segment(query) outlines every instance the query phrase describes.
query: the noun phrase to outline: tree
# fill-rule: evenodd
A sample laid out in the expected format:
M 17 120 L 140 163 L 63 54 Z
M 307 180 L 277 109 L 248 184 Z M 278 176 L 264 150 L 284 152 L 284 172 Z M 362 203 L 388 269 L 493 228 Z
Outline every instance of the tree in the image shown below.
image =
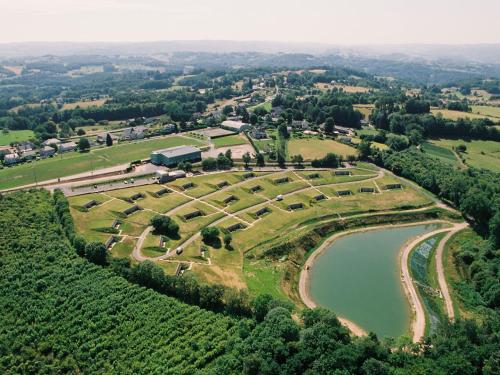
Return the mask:
M 188 173 L 192 171 L 192 164 L 190 162 L 186 161 L 187 162 L 181 162 L 178 164 L 178 168 Z
M 98 265 L 107 265 L 107 256 L 108 252 L 104 244 L 100 242 L 89 242 L 85 247 L 85 256 L 89 261 Z
M 202 169 L 205 171 L 211 171 L 217 169 L 217 161 L 216 159 L 212 157 L 208 157 L 202 161 Z
M 256 125 L 258 121 L 258 116 L 254 113 L 253 113 L 249 116 L 249 120 L 252 125 Z
M 231 233 L 227 232 L 224 236 L 223 238 L 225 247 L 229 249 L 231 245 L 232 237 Z
M 281 152 L 278 152 L 277 157 L 277 161 L 280 168 L 285 168 L 286 166 L 285 161 L 286 163 L 285 158 Z
M 424 138 L 421 132 L 415 129 L 413 129 L 409 132 L 408 137 L 408 139 L 411 145 L 418 145 L 422 143 L 424 139 Z
M 247 153 L 243 154 L 242 158 L 245 165 L 246 170 L 247 169 L 249 168 L 249 164 L 251 160 L 251 156 L 250 156 L 249 152 L 245 152 Z
M 113 145 L 113 140 L 110 133 L 107 133 L 106 138 L 106 146 L 109 147 Z
M 224 155 L 230 162 L 230 167 L 232 167 L 234 163 L 233 164 L 232 153 L 231 149 L 227 149 Z
M 256 156 L 256 165 L 259 167 L 264 167 L 265 165 L 265 160 L 263 154 L 259 153 L 257 153 Z
M 409 144 L 407 140 L 404 136 L 392 135 L 387 138 L 387 142 L 386 143 L 392 150 L 397 151 L 401 151 L 409 147 Z
M 208 245 L 212 245 L 216 244 L 219 240 L 219 229 L 216 227 L 204 227 L 201 231 L 202 238 L 204 242 Z
M 230 105 L 226 105 L 225 107 L 224 105 L 223 111 L 222 111 L 225 116 L 226 114 L 226 116 L 232 113 L 233 111 L 233 107 Z
M 156 215 L 150 220 L 150 224 L 153 226 L 155 233 L 160 234 L 166 235 L 170 237 L 178 237 L 179 226 L 174 220 L 167 216 L 163 215 Z
M 329 134 L 333 133 L 334 129 L 334 122 L 333 118 L 329 117 L 325 120 L 325 124 L 324 129 L 325 133 Z
M 80 128 L 79 130 L 78 128 L 77 134 L 78 136 L 82 136 L 86 134 L 86 132 L 84 130 Z
M 219 169 L 228 169 L 232 167 L 232 160 L 228 158 L 224 154 L 220 153 L 217 158 L 216 161 L 216 168 Z
M 365 160 L 367 160 L 371 153 L 371 142 L 363 140 L 358 144 L 359 155 L 360 159 Z
M 467 148 L 465 144 L 459 144 L 456 148 L 457 152 L 463 153 L 466 152 Z
M 84 137 L 83 137 L 79 139 L 78 144 L 78 148 L 80 151 L 81 152 L 85 152 L 90 150 L 90 143 L 88 139 Z
M 294 163 L 296 168 L 302 168 L 303 166 L 302 164 L 304 160 L 301 154 L 297 155 L 293 155 L 291 159 L 292 163 Z

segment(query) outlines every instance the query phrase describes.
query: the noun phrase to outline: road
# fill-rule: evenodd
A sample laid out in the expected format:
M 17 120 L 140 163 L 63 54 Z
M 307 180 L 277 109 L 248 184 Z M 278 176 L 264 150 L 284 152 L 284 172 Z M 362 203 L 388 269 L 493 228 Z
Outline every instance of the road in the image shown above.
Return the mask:
M 440 242 L 436 250 L 436 267 L 438 279 L 439 286 L 445 303 L 447 315 L 448 315 L 449 319 L 453 321 L 455 317 L 453 305 L 450 295 L 444 272 L 443 261 L 443 254 L 445 246 L 451 237 L 459 231 L 464 229 L 467 227 L 467 223 L 462 223 L 454 226 L 454 227 Z

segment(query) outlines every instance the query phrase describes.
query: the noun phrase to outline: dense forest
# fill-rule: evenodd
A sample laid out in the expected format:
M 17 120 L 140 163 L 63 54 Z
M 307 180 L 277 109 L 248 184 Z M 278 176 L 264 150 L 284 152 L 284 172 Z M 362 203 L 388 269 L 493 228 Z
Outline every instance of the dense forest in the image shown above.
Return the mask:
M 66 236 L 71 227 L 70 217 L 60 215 L 66 208 L 60 196 L 53 197 L 44 190 L 1 195 L 0 278 L 2 314 L 0 318 L 0 371 L 5 374 L 18 373 L 106 372 L 110 373 L 299 374 L 392 374 L 495 374 L 498 367 L 500 321 L 496 310 L 485 307 L 484 320 L 480 325 L 470 320 L 442 327 L 441 331 L 419 344 L 412 344 L 404 339 L 379 341 L 374 334 L 364 338 L 351 338 L 332 312 L 321 309 L 300 312 L 300 324 L 293 317 L 288 305 L 275 305 L 270 297 L 262 296 L 254 303 L 252 318 L 239 318 L 229 313 L 214 313 L 184 304 L 147 288 L 137 286 L 119 276 L 109 267 L 96 265 L 79 256 Z M 489 262 L 489 255 L 482 253 L 486 258 L 482 262 Z

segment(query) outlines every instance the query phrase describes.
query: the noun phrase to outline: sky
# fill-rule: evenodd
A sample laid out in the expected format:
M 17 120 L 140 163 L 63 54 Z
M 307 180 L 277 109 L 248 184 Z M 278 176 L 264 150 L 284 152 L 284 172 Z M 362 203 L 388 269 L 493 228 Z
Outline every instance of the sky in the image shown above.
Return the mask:
M 398 0 L 165 0 L 0 0 L 0 42 L 49 41 L 106 42 L 130 41 L 191 40 L 237 40 L 260 41 L 307 42 L 350 45 L 357 44 L 439 43 L 449 44 L 476 43 L 500 43 L 500 30 L 498 23 L 500 12 L 500 0 L 420 0 L 414 1 Z

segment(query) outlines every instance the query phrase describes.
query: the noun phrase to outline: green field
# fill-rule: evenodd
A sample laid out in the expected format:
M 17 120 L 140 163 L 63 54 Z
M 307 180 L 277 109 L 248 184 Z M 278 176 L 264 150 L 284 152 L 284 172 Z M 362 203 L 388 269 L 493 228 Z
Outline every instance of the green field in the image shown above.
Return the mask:
M 30 130 L 18 130 L 12 131 L 12 130 L 7 133 L 0 131 L 0 146 L 7 146 L 11 144 L 13 142 L 20 142 L 35 138 L 34 137 L 34 132 Z
M 492 118 L 496 118 L 498 122 L 499 120 L 500 122 L 500 107 L 490 106 L 483 106 L 471 105 L 472 113 L 491 117 Z
M 491 170 L 496 172 L 500 172 L 500 142 L 475 140 L 471 141 L 442 139 L 440 140 L 432 141 L 432 144 L 451 150 L 452 148 L 462 144 L 466 146 L 467 149 L 465 153 L 461 153 L 461 156 L 465 158 L 465 163 L 470 166 L 477 168 L 482 168 Z
M 403 183 L 404 188 L 392 191 L 384 190 L 383 186 L 388 183 L 401 182 L 398 178 L 388 175 L 378 177 L 373 171 L 351 168 L 352 176 L 334 176 L 332 171 L 321 171 L 318 180 L 306 180 L 312 171 L 286 171 L 259 173 L 253 178 L 244 181 L 241 172 L 215 173 L 181 179 L 167 184 L 173 191 L 158 199 L 151 194 L 161 188 L 157 185 L 139 186 L 87 196 L 69 197 L 71 208 L 77 230 L 88 239 L 103 241 L 110 236 L 101 232 L 100 228 L 109 227 L 115 218 L 121 218 L 120 234 L 131 239 L 140 235 L 146 228 L 151 217 L 158 211 L 174 219 L 180 227 L 179 238 L 171 239 L 166 243 L 166 247 L 172 249 L 183 246 L 182 254 L 169 257 L 170 262 L 191 263 L 191 272 L 202 280 L 237 288 L 248 288 L 252 295 L 264 292 L 283 298 L 288 297 L 295 300 L 290 282 L 284 282 L 284 277 L 293 263 L 271 261 L 259 258 L 259 254 L 274 242 L 281 241 L 286 237 L 299 235 L 314 223 L 364 213 L 425 206 L 431 203 L 427 197 Z M 199 251 L 203 244 L 198 234 L 203 227 L 214 225 L 224 230 L 235 224 L 242 224 L 244 227 L 232 232 L 232 248 L 209 246 L 204 258 Z M 142 249 L 143 256 L 153 257 L 164 254 L 166 250 L 158 249 L 159 237 L 150 235 L 146 239 Z M 122 200 L 138 192 L 143 192 L 146 196 L 136 202 L 143 210 L 124 218 L 119 213 L 132 204 Z M 134 242 L 130 240 L 115 245 L 113 253 L 117 256 L 127 256 L 130 252 Z M 79 210 L 80 206 L 92 199 L 104 203 L 87 211 Z M 338 197 L 336 191 L 350 189 L 354 193 L 347 197 Z M 198 210 L 202 211 L 202 215 L 188 220 L 183 216 Z M 373 187 L 377 193 L 359 193 L 360 187 Z M 195 188 L 182 190 L 181 186 L 189 181 L 194 182 Z M 230 185 L 217 189 L 216 184 L 226 180 Z M 291 210 L 288 205 L 302 203 L 302 208 Z M 317 194 L 325 194 L 328 199 L 316 201 Z M 232 195 L 237 198 L 233 201 L 225 204 L 224 199 Z M 269 211 L 260 217 L 255 213 L 264 208 Z M 275 180 L 288 176 L 289 181 L 280 183 Z M 252 192 L 251 188 L 260 185 L 262 191 Z M 285 195 L 282 201 L 275 200 L 278 194 Z M 360 163 L 363 168 L 371 165 Z M 310 186 L 309 182 L 319 185 Z M 359 180 L 373 178 L 369 181 Z
M 422 143 L 422 148 L 426 153 L 443 161 L 449 164 L 458 165 L 458 161 L 453 151 L 448 148 L 442 147 L 428 142 Z
M 288 154 L 291 156 L 301 154 L 305 160 L 319 159 L 323 157 L 328 153 L 334 153 L 346 157 L 350 155 L 357 155 L 357 150 L 352 147 L 336 141 L 327 139 L 324 140 L 315 138 L 296 139 L 288 140 Z
M 149 158 L 151 151 L 181 145 L 201 145 L 201 142 L 191 138 L 176 136 L 170 137 L 160 138 L 149 140 L 122 144 L 106 148 L 95 149 L 87 153 L 71 152 L 54 157 L 30 163 L 23 164 L 0 170 L 0 189 L 5 189 L 35 183 L 35 178 L 40 182 L 46 180 L 54 179 L 97 169 L 109 167 L 128 163 L 135 160 Z
M 216 138 L 212 140 L 213 143 L 216 148 L 239 145 L 248 143 L 247 140 L 244 135 L 237 134 L 239 135 L 232 135 Z
M 254 111 L 258 108 L 262 108 L 269 112 L 272 110 L 272 103 L 270 102 L 265 102 L 255 106 L 249 107 L 249 111 Z
M 431 111 L 434 115 L 441 114 L 444 118 L 452 120 L 457 120 L 461 118 L 463 119 L 467 118 L 472 119 L 477 119 L 488 118 L 494 122 L 500 120 L 498 117 L 492 117 L 485 112 L 496 113 L 490 109 L 497 107 L 481 106 L 472 106 L 477 109 L 472 112 L 465 112 L 453 110 L 445 109 L 432 108 Z

